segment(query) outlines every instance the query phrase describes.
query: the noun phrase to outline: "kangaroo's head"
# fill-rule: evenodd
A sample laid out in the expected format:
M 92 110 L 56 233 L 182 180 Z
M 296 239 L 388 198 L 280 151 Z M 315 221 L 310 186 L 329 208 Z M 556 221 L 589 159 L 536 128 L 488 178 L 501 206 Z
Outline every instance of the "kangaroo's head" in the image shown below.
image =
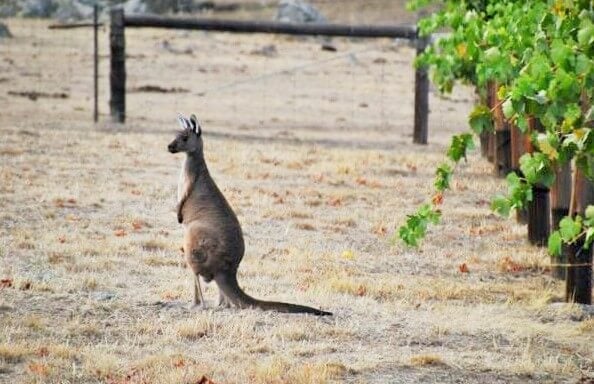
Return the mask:
M 182 129 L 177 134 L 175 138 L 168 146 L 169 152 L 174 153 L 182 152 L 191 153 L 201 153 L 203 146 L 201 135 L 201 128 L 195 115 L 191 115 L 190 120 L 181 115 L 178 115 L 178 121 Z

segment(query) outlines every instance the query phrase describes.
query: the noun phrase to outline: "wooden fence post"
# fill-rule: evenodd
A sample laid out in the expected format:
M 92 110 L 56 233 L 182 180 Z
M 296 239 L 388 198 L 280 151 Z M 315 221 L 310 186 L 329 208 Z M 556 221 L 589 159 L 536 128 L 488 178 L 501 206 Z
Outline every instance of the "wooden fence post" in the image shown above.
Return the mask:
M 94 74 L 93 78 L 94 84 L 94 109 L 93 116 L 94 122 L 98 122 L 98 63 L 99 59 L 98 54 L 98 5 L 94 3 L 93 10 L 93 21 L 94 43 L 94 55 L 93 59 L 94 63 Z
M 565 252 L 570 266 L 567 270 L 566 287 L 566 301 L 584 304 L 592 304 L 592 246 L 587 250 L 582 248 L 585 239 L 583 237 L 572 245 L 563 247 L 563 252 Z M 594 184 L 586 178 L 582 172 L 576 169 L 575 174 L 576 179 L 575 186 L 576 211 L 582 216 L 588 205 L 594 205 Z
M 571 162 L 566 163 L 558 166 L 555 171 L 555 181 L 550 190 L 552 225 L 552 230 L 554 231 L 558 230 L 561 219 L 569 214 L 569 208 L 571 196 L 572 181 L 571 174 Z M 568 263 L 566 255 L 563 251 L 559 257 L 551 256 L 551 262 L 553 265 L 551 274 L 554 278 L 566 280 L 566 275 L 567 267 L 563 266 L 555 266 L 555 264 L 563 265 Z
M 429 95 L 429 81 L 427 68 L 423 66 L 418 66 L 415 71 L 415 100 L 414 125 L 413 142 L 417 144 L 427 144 L 428 136 Z M 416 51 L 416 57 L 418 58 L 425 50 L 429 44 L 430 38 L 429 36 L 420 36 L 418 26 L 417 28 Z
M 504 177 L 512 170 L 511 163 L 511 141 L 509 124 L 504 115 L 503 112 L 500 101 L 497 95 L 498 89 L 498 84 L 494 81 L 490 81 L 487 86 L 487 90 L 489 94 L 488 99 L 490 103 L 489 107 L 493 110 L 493 118 L 495 133 L 493 155 L 494 171 L 496 176 Z
M 528 134 L 523 134 L 515 124 L 511 124 L 510 131 L 511 163 L 511 169 L 522 177 L 522 173 L 520 170 L 520 164 L 519 159 L 523 154 L 532 152 L 532 145 Z M 519 209 L 516 213 L 516 219 L 519 224 L 527 224 L 528 220 L 527 209 Z
M 126 80 L 125 57 L 125 36 L 124 11 L 120 8 L 115 8 L 110 11 L 110 105 L 110 113 L 113 122 L 125 123 L 125 96 Z
M 528 217 L 528 236 L 530 243 L 540 246 L 546 246 L 548 242 L 548 238 L 550 234 L 551 222 L 551 210 L 550 203 L 549 188 L 543 185 L 535 185 L 533 188 L 533 197 L 532 201 L 528 203 L 527 211 Z M 529 122 L 530 131 L 542 131 L 543 128 L 539 120 L 530 117 Z

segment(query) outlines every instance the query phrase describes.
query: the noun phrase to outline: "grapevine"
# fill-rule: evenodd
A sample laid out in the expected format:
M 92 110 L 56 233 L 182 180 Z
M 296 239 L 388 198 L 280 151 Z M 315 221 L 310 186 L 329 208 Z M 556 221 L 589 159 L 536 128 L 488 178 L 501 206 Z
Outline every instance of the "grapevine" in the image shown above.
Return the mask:
M 590 180 L 594 180 L 594 134 L 592 130 L 594 119 L 593 101 L 594 87 L 594 7 L 591 1 L 550 0 L 541 2 L 480 0 L 456 1 L 411 0 L 407 6 L 413 11 L 435 2 L 441 9 L 419 22 L 420 34 L 427 35 L 446 28 L 448 35 L 440 39 L 420 56 L 416 64 L 431 69 L 432 80 L 441 92 L 450 93 L 457 81 L 472 85 L 483 91 L 490 82 L 498 84 L 497 95 L 505 118 L 530 137 L 535 151 L 520 157 L 520 173 L 512 172 L 506 176 L 508 187 L 507 194 L 493 197 L 491 209 L 506 217 L 512 210 L 525 208 L 531 199 L 534 186 L 551 186 L 555 180 L 555 169 L 570 162 Z M 438 223 L 441 216 L 439 206 L 443 200 L 443 194 L 450 186 L 456 165 L 473 147 L 473 135 L 493 131 L 493 111 L 484 101 L 487 95 L 481 94 L 481 101 L 468 116 L 469 132 L 454 136 L 447 152 L 447 161 L 437 168 L 434 185 L 436 190 L 430 203 L 424 204 L 400 227 L 397 234 L 407 245 L 418 246 L 426 234 L 428 225 Z M 581 216 L 576 214 L 572 208 L 569 215 L 560 222 L 559 229 L 551 234 L 548 243 L 550 254 L 559 254 L 563 243 L 571 244 L 581 239 L 587 249 L 594 240 L 594 206 L 589 206 Z M 540 131 L 530 130 L 530 119 L 540 122 Z

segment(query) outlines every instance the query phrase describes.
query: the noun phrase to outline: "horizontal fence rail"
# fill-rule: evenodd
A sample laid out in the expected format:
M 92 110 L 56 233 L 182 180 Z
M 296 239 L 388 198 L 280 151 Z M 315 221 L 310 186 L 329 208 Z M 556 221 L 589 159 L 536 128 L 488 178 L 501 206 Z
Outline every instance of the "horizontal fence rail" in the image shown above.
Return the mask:
M 416 39 L 417 31 L 415 26 L 385 26 L 363 25 L 359 26 L 332 24 L 300 24 L 266 21 L 250 21 L 215 19 L 185 18 L 175 18 L 150 15 L 125 15 L 124 20 L 125 27 L 141 27 L 198 30 L 240 33 L 263 33 L 297 35 L 373 38 L 393 38 Z
M 179 29 L 227 32 L 234 33 L 260 33 L 317 36 L 353 37 L 362 38 L 402 38 L 416 41 L 417 55 L 423 53 L 430 39 L 426 37 L 420 37 L 416 26 L 405 25 L 397 26 L 391 26 L 323 24 L 299 24 L 265 21 L 251 21 L 166 17 L 151 15 L 125 15 L 123 9 L 111 9 L 110 32 L 110 42 L 111 60 L 110 85 L 111 89 L 110 110 L 112 119 L 117 122 L 125 123 L 125 85 L 126 79 L 125 56 L 125 27 L 133 27 Z M 427 144 L 428 120 L 429 108 L 428 104 L 429 82 L 426 69 L 418 66 L 415 75 L 415 102 L 413 143 Z

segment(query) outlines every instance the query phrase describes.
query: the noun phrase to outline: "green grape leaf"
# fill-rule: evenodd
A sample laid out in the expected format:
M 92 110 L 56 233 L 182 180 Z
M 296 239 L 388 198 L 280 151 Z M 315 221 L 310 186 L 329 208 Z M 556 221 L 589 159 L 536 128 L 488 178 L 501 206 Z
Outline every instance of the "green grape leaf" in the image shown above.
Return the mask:
M 531 154 L 524 154 L 520 159 L 520 169 L 529 184 L 541 184 L 548 187 L 551 186 L 555 179 L 555 174 L 550 160 L 545 153 L 540 152 L 536 152 Z
M 451 144 L 447 152 L 447 156 L 453 161 L 457 163 L 463 158 L 466 158 L 467 152 L 472 149 L 474 149 L 474 144 L 473 140 L 472 135 L 468 133 L 457 135 L 453 135 Z
M 589 23 L 585 23 L 578 31 L 577 36 L 578 43 L 582 46 L 586 48 L 591 47 L 594 42 L 594 24 L 590 21 Z
M 561 254 L 562 243 L 562 239 L 560 234 L 559 231 L 555 231 L 549 236 L 548 241 L 548 250 L 550 255 L 555 256 L 560 256 Z
M 491 205 L 491 210 L 504 217 L 509 217 L 511 206 L 510 200 L 503 196 L 497 196 L 492 200 Z
M 509 119 L 510 118 L 514 115 L 515 111 L 513 105 L 511 101 L 511 99 L 506 99 L 502 104 L 502 109 L 505 117 Z
M 559 153 L 556 147 L 558 144 L 558 140 L 553 140 L 557 138 L 551 135 L 543 134 L 539 134 L 537 139 L 537 143 L 539 148 L 541 152 L 547 156 L 551 161 L 557 160 L 559 157 Z
M 469 124 L 472 130 L 479 136 L 482 132 L 489 132 L 493 130 L 492 114 L 490 110 L 487 106 L 483 105 L 477 105 L 469 115 Z
M 591 227 L 587 229 L 586 234 L 584 247 L 588 249 L 594 240 L 594 228 Z
M 437 168 L 435 178 L 434 185 L 436 190 L 441 192 L 449 188 L 452 175 L 452 168 L 448 164 L 444 163 Z
M 571 242 L 580 234 L 582 227 L 581 221 L 578 216 L 575 220 L 568 216 L 562 219 L 559 224 L 559 233 L 563 241 L 567 243 Z

